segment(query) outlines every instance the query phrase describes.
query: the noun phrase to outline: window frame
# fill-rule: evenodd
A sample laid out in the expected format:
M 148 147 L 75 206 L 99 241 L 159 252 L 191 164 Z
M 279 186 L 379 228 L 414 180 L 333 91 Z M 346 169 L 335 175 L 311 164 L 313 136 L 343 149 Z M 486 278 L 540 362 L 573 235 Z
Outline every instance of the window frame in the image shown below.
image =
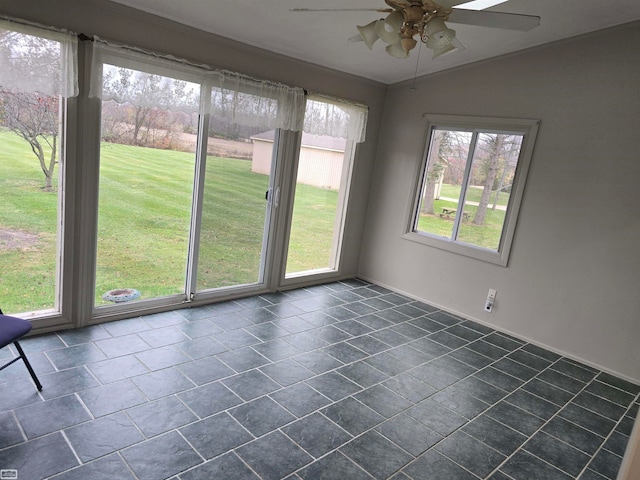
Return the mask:
M 0 21 L 0 29 L 60 44 L 60 69 L 55 77 L 59 81 L 51 80 L 45 89 L 42 84 L 36 89 L 31 83 L 20 78 L 20 84 L 5 83 L 6 88 L 16 88 L 22 93 L 35 93 L 58 100 L 58 124 L 57 157 L 54 176 L 57 186 L 55 190 L 56 201 L 55 228 L 55 266 L 52 271 L 53 287 L 52 303 L 48 306 L 17 312 L 5 312 L 28 320 L 33 323 L 35 328 L 45 330 L 68 328 L 72 323 L 72 310 L 73 290 L 70 286 L 74 283 L 75 273 L 73 268 L 74 236 L 74 226 L 75 194 L 76 190 L 75 179 L 77 144 L 78 94 L 78 43 L 75 34 L 54 28 L 2 17 Z
M 409 213 L 403 235 L 404 239 L 505 267 L 507 267 L 527 178 L 540 120 L 509 118 L 427 114 L 423 147 L 414 178 L 415 182 L 410 201 Z M 522 134 L 523 138 L 513 183 L 512 191 L 508 203 L 499 246 L 497 250 L 486 248 L 417 230 L 416 226 L 420 210 L 421 198 L 433 135 L 435 129 L 443 129 L 484 132 L 506 132 Z M 473 160 L 472 156 L 467 159 L 467 163 Z
M 302 279 L 326 277 L 330 278 L 341 272 L 343 261 L 343 247 L 347 222 L 347 213 L 351 196 L 351 189 L 358 142 L 354 138 L 354 132 L 360 132 L 363 128 L 359 120 L 351 117 L 346 135 L 334 221 L 332 243 L 329 253 L 329 263 L 325 266 L 302 271 L 287 272 L 292 237 L 293 217 L 298 183 L 297 179 L 302 152 L 302 134 L 311 132 L 311 129 L 303 129 L 299 136 L 296 151 L 289 170 L 291 174 L 290 197 L 287 207 L 286 232 L 286 239 L 283 260 L 281 285 L 288 285 L 295 284 Z M 306 105 L 310 102 L 318 102 L 339 107 L 348 111 L 350 106 L 350 101 L 314 94 L 308 94 L 305 100 Z M 333 137 L 342 137 L 340 132 L 319 131 L 317 135 Z M 308 111 L 305 107 L 305 119 Z M 354 124 L 359 126 L 354 129 Z M 350 114 L 356 116 L 355 112 Z

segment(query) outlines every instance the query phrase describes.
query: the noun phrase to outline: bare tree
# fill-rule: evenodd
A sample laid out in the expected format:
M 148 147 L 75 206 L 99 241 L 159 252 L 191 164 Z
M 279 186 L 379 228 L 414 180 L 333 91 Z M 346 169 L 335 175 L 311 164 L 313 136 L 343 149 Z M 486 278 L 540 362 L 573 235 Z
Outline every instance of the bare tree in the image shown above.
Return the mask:
M 430 147 L 430 156 L 427 167 L 425 187 L 423 194 L 423 200 L 421 212 L 427 214 L 434 214 L 434 201 L 436 197 L 436 186 L 441 181 L 453 185 L 460 186 L 463 180 L 471 136 L 469 132 L 448 130 L 436 130 L 433 135 Z
M 179 110 L 184 107 L 189 111 L 198 101 L 198 93 L 188 88 L 187 82 L 168 78 L 158 75 L 121 68 L 111 68 L 104 73 L 103 88 L 107 97 L 115 99 L 119 102 L 123 102 L 122 106 L 107 108 L 103 109 L 103 136 L 107 139 L 122 139 L 130 135 L 130 142 L 135 145 L 148 146 L 155 143 L 157 134 L 154 130 L 167 130 L 163 132 L 165 144 L 174 127 L 175 123 L 184 116 L 176 114 L 167 114 L 166 110 Z
M 499 164 L 504 142 L 504 135 L 484 135 L 487 139 L 489 145 L 488 154 L 484 161 L 483 169 L 485 174 L 483 190 L 473 221 L 474 225 L 483 225 L 486 217 L 486 213 L 493 187 L 498 174 Z
M 33 152 L 39 161 L 40 167 L 45 177 L 45 189 L 50 190 L 52 186 L 52 181 L 57 160 L 57 145 L 59 126 L 59 101 L 57 97 L 44 96 L 38 94 L 7 91 L 0 89 L 0 126 L 14 133 L 28 142 Z
M 28 142 L 34 154 L 38 159 L 41 169 L 45 176 L 45 189 L 51 189 L 58 152 L 58 134 L 60 127 L 60 97 L 22 91 L 16 88 L 0 86 L 0 128 L 13 132 L 21 138 Z M 3 65 L 10 65 L 14 75 L 18 76 L 23 72 L 52 72 L 60 68 L 59 43 L 46 39 L 7 30 L 0 30 L 0 55 Z M 31 90 L 46 91 L 47 85 L 31 85 Z M 42 74 L 42 82 L 46 82 L 50 75 Z M 15 77 L 15 83 L 19 83 L 19 77 Z
M 486 218 L 487 209 L 490 202 L 492 193 L 496 191 L 496 197 L 493 208 L 495 208 L 497 201 L 497 196 L 504 187 L 504 183 L 508 174 L 514 170 L 514 160 L 517 162 L 517 157 L 514 159 L 514 154 L 518 152 L 520 148 L 522 137 L 518 135 L 492 134 L 481 134 L 479 140 L 482 144 L 484 150 L 481 154 L 479 174 L 482 183 L 483 189 L 477 210 L 472 223 L 479 225 L 483 225 Z

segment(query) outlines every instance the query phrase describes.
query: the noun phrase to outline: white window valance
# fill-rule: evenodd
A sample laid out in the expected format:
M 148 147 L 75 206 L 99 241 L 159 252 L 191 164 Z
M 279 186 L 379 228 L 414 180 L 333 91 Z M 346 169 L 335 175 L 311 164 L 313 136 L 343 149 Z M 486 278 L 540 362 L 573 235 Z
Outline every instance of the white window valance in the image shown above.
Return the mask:
M 242 74 L 195 64 L 169 56 L 162 56 L 130 47 L 116 45 L 94 38 L 91 81 L 89 96 L 118 102 L 170 110 L 205 113 L 222 122 L 258 128 L 265 131 L 277 128 L 351 139 L 358 143 L 365 140 L 367 115 L 368 111 L 366 106 L 316 94 L 306 98 L 304 89 L 253 78 Z M 146 88 L 153 88 L 155 93 L 149 96 L 149 91 L 142 91 L 143 77 L 147 78 Z M 148 76 L 156 76 L 150 84 Z
M 265 131 L 277 128 L 295 131 L 301 130 L 304 119 L 305 98 L 304 89 L 288 86 L 272 82 L 259 80 L 228 71 L 215 71 L 210 73 L 211 93 L 210 112 L 213 117 L 231 123 L 260 128 Z
M 38 93 L 51 96 L 73 97 L 78 95 L 77 38 L 75 34 L 38 27 L 4 19 L 0 19 L 0 87 L 9 90 L 17 90 L 28 93 Z
M 220 121 L 267 129 L 280 128 L 294 130 L 301 130 L 304 114 L 304 89 L 256 79 L 237 73 L 211 69 L 203 65 L 195 65 L 172 57 L 160 56 L 126 47 L 112 45 L 96 39 L 93 47 L 92 76 L 89 96 L 118 102 L 170 110 L 190 112 L 209 113 Z
M 191 113 L 200 111 L 200 86 L 203 69 L 168 57 L 157 56 L 129 48 L 113 46 L 95 38 L 93 44 L 93 49 L 89 97 L 98 98 L 104 101 L 112 100 L 120 104 L 127 103 L 139 106 Z
M 303 131 L 310 134 L 344 138 L 359 143 L 365 141 L 368 110 L 366 106 L 319 94 L 311 94 L 307 99 L 306 112 Z

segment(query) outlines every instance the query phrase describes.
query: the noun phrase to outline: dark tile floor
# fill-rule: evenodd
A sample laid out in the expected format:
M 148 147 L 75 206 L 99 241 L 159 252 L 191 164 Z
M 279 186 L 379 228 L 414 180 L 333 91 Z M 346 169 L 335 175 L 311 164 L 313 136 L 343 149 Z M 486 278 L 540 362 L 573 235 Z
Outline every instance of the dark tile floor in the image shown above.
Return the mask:
M 615 480 L 638 407 L 639 387 L 543 349 L 365 282 L 354 280 L 137 318 L 25 339 L 23 343 L 45 388 L 38 394 L 20 363 L 0 372 L 0 470 L 16 469 L 20 480 L 54 479 L 225 480 L 326 479 L 503 480 L 568 479 Z M 0 357 L 13 354 L 5 347 Z

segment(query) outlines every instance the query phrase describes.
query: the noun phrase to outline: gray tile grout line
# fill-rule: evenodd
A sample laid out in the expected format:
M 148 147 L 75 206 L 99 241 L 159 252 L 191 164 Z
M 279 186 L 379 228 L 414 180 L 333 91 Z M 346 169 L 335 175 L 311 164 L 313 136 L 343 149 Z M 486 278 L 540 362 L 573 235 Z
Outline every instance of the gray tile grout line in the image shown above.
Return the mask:
M 133 470 L 122 455 L 121 452 L 123 450 L 118 450 L 116 453 L 122 462 L 135 480 L 139 480 L 138 476 Z M 103 457 L 98 457 L 101 458 L 105 458 Z
M 68 438 L 66 433 L 65 431 L 61 429 L 62 430 L 58 430 L 62 436 L 67 445 L 70 449 L 79 465 L 83 465 L 83 463 L 77 453 L 75 449 Z M 57 432 L 53 432 L 51 433 L 55 433 Z
M 29 441 L 29 440 L 24 429 L 17 416 L 15 412 L 15 409 L 11 409 L 10 412 L 16 424 L 17 424 L 23 439 L 23 443 L 25 443 Z M 10 448 L 15 445 L 11 445 L 5 448 Z M 1 451 L 5 449 L 0 449 L 0 451 Z
M 180 431 L 179 428 L 175 428 L 165 432 L 164 432 L 160 434 L 153 437 L 151 438 L 156 438 L 170 433 L 175 431 L 187 444 L 188 445 L 193 449 L 200 458 L 203 461 L 197 465 L 202 465 L 202 464 L 207 462 L 207 458 L 198 451 Z M 136 445 L 131 445 L 134 446 Z

